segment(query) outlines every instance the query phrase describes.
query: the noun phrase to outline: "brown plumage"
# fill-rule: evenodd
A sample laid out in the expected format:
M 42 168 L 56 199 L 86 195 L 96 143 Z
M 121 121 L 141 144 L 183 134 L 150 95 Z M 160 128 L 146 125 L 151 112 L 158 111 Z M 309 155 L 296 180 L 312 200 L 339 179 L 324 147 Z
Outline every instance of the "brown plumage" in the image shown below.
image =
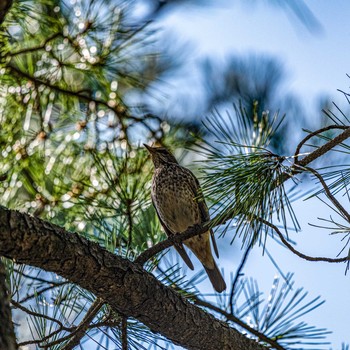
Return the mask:
M 166 149 L 162 147 L 152 147 L 145 145 L 151 156 L 155 168 L 152 181 L 152 191 L 151 189 L 152 200 L 160 221 L 165 231 L 168 236 L 183 232 L 191 226 L 204 223 L 210 219 L 208 209 L 200 190 L 200 185 L 197 179 L 191 171 L 179 165 L 174 156 Z M 215 253 L 218 257 L 218 252 L 212 230 L 205 233 L 186 240 L 184 243 L 197 257 L 203 265 L 214 288 L 217 292 L 221 292 L 226 289 L 226 285 L 215 262 L 211 250 L 209 237 L 211 236 Z M 193 265 L 182 244 L 181 243 L 174 246 L 190 269 L 194 269 Z

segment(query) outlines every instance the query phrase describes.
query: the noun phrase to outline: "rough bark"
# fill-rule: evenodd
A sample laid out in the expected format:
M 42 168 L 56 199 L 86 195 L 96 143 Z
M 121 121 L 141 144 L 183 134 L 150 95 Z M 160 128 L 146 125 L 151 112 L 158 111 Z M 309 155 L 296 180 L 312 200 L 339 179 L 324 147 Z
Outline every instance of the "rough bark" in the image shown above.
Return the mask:
M 161 334 L 175 343 L 189 349 L 207 350 L 221 350 L 230 349 L 241 350 L 266 349 L 254 341 L 247 338 L 234 329 L 186 300 L 170 288 L 163 285 L 153 276 L 145 271 L 137 264 L 108 252 L 95 243 L 91 242 L 76 234 L 68 232 L 57 226 L 25 214 L 0 207 L 0 255 L 9 258 L 15 259 L 17 263 L 23 263 L 54 272 L 90 291 L 105 301 L 120 314 L 138 319 L 153 331 Z
M 6 273 L 5 266 L 0 259 L 0 350 L 16 350 L 17 348 L 16 340 L 12 318 L 10 306 L 10 297 L 7 286 L 6 281 Z

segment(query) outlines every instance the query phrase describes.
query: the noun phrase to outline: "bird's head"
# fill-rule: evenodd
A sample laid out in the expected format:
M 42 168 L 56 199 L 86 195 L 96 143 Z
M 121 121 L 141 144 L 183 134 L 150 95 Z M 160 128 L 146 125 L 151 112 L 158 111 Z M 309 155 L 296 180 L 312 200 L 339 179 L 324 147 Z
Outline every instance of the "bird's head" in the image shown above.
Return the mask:
M 162 147 L 152 147 L 145 144 L 144 145 L 150 154 L 155 167 L 156 168 L 162 165 L 166 165 L 170 163 L 173 163 L 178 164 L 177 160 L 176 159 L 166 148 Z

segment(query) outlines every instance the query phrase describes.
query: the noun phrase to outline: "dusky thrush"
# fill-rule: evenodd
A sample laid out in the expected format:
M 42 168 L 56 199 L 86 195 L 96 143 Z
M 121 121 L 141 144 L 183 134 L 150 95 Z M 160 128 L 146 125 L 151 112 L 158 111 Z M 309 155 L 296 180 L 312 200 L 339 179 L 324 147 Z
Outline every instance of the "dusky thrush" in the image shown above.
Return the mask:
M 145 144 L 154 164 L 154 171 L 151 191 L 152 201 L 162 226 L 168 236 L 183 232 L 191 226 L 209 221 L 209 212 L 203 196 L 201 192 L 199 181 L 190 170 L 179 165 L 176 159 L 166 148 L 160 147 L 151 147 Z M 196 256 L 203 265 L 210 280 L 215 290 L 219 293 L 226 289 L 226 284 L 216 264 L 212 254 L 209 237 L 211 236 L 215 253 L 218 258 L 218 253 L 212 229 L 205 233 L 188 239 L 184 243 Z M 193 265 L 182 244 L 175 244 L 175 248 L 190 269 L 194 269 Z

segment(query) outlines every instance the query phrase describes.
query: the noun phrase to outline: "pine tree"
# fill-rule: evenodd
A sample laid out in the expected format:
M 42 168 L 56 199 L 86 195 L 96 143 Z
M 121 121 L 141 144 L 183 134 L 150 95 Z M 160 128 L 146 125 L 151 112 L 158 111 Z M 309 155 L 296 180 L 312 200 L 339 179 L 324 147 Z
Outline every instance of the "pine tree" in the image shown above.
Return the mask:
M 311 195 L 329 203 L 340 219 L 326 222 L 333 232 L 344 235 L 344 250 L 348 250 L 350 214 L 336 197 L 347 192 L 349 170 L 341 157 L 350 151 L 345 141 L 350 137 L 349 121 L 345 115 L 336 115 L 328 110 L 329 125 L 307 134 L 290 157 L 281 155 L 270 146 L 284 118 L 261 111 L 256 103 L 246 106 L 238 103 L 233 114 L 224 117 L 214 113 L 205 120 L 203 129 L 192 123 L 180 123 L 156 116 L 137 103 L 136 95 L 146 89 L 163 71 L 153 64 L 156 55 L 152 50 L 153 31 L 150 26 L 151 19 L 139 20 L 132 3 L 125 1 L 29 1 L 4 2 L 0 10 L 1 35 L 0 88 L 0 189 L 2 204 L 0 208 L 0 349 L 37 348 L 69 350 L 74 348 L 123 349 L 169 348 L 175 344 L 191 349 L 273 349 L 326 348 L 327 329 L 310 326 L 303 321 L 303 315 L 324 303 L 319 297 L 309 299 L 303 288 L 295 288 L 292 273 L 273 280 L 271 293 L 265 298 L 254 279 L 242 278 L 241 273 L 252 249 L 259 245 L 266 245 L 271 237 L 302 258 L 309 260 L 347 263 L 349 258 L 310 257 L 298 251 L 289 238 L 290 222 L 298 230 L 298 221 L 292 209 L 291 181 L 297 186 L 302 176 L 311 176 L 320 187 Z M 200 154 L 203 191 L 211 207 L 212 220 L 200 227 L 193 227 L 172 239 L 165 239 L 150 198 L 151 163 L 142 142 L 153 142 L 170 148 L 178 158 Z M 196 287 L 204 278 L 202 270 L 189 278 L 175 254 L 167 252 L 173 244 L 212 228 L 226 235 L 232 222 L 236 224 L 233 239 L 241 239 L 244 253 L 236 274 L 226 281 L 229 286 L 227 293 L 214 299 Z M 340 158 L 326 168 L 311 167 L 317 159 L 327 157 L 331 150 L 337 150 Z M 315 140 L 314 148 L 304 156 L 306 142 Z

